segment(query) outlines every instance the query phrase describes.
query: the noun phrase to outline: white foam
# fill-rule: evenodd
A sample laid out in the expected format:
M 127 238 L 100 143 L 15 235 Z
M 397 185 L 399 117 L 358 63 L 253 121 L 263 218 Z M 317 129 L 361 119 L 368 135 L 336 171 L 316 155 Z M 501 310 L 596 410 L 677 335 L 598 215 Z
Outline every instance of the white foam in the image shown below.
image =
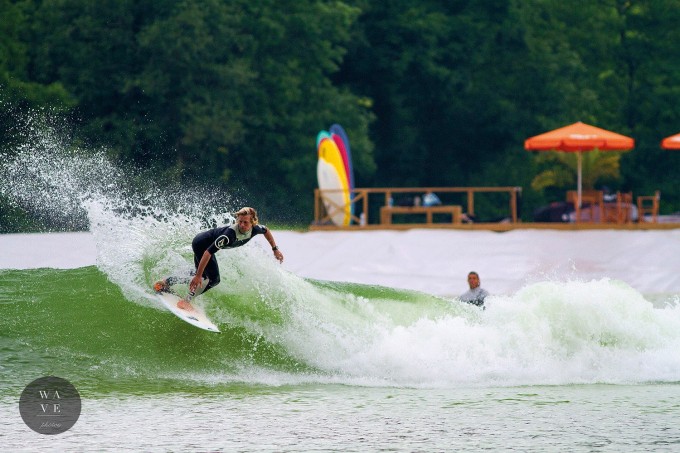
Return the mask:
M 222 307 L 215 307 L 217 317 L 234 313 L 243 319 L 224 318 L 220 321 L 241 326 L 283 346 L 288 354 L 341 381 L 417 387 L 429 387 L 587 383 L 629 383 L 656 381 L 677 382 L 680 378 L 680 306 L 677 302 L 658 308 L 623 281 L 607 279 L 584 281 L 546 281 L 529 284 L 513 294 L 489 296 L 486 311 L 459 301 L 414 295 L 406 301 L 381 296 L 360 297 L 345 288 L 338 290 L 332 285 L 315 285 L 292 274 L 276 270 L 264 254 L 258 256 L 250 249 L 243 258 L 254 268 L 239 268 L 249 276 L 247 281 L 235 278 L 224 286 L 244 297 L 248 307 Z M 258 301 L 252 294 L 262 294 Z M 256 267 L 264 272 L 255 274 Z M 272 322 L 280 317 L 283 322 Z

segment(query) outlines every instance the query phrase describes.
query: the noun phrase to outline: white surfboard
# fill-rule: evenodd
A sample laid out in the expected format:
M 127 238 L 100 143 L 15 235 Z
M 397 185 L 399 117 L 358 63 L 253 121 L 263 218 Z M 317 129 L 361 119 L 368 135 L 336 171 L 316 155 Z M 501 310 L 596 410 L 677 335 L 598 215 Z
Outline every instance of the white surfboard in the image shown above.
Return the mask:
M 323 196 L 323 201 L 325 208 L 328 213 L 330 218 L 335 225 L 349 225 L 350 217 L 350 204 L 349 190 L 346 181 L 342 181 L 341 177 L 334 166 L 323 158 L 319 158 L 317 164 L 317 175 L 319 187 L 322 191 L 326 191 Z
M 192 310 L 187 310 L 181 309 L 176 305 L 181 299 L 180 297 L 172 293 L 167 292 L 157 293 L 158 299 L 162 302 L 165 307 L 182 320 L 199 328 L 213 332 L 220 333 L 219 329 L 210 320 L 200 308 L 192 304 L 193 308 Z

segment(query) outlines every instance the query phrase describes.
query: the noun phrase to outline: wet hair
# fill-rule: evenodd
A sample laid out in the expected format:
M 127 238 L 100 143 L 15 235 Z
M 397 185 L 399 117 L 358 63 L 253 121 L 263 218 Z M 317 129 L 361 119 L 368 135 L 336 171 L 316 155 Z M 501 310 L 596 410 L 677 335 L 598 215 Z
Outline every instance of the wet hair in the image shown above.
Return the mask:
M 254 208 L 250 207 L 244 207 L 235 213 L 236 218 L 241 217 L 239 216 L 249 215 L 251 216 L 251 220 L 253 225 L 257 225 L 258 223 L 258 219 L 257 212 Z
M 468 278 L 470 275 L 474 275 L 478 277 L 479 279 L 479 275 L 478 273 L 474 271 L 470 271 L 468 274 Z

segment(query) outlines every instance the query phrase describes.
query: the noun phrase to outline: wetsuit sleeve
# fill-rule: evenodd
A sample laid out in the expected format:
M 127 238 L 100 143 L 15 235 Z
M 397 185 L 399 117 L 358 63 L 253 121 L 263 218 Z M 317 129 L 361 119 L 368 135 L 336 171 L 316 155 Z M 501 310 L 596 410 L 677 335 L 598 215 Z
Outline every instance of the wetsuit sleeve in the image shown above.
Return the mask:
M 264 225 L 255 225 L 253 228 L 253 233 L 256 234 L 266 234 L 266 233 L 268 230 L 268 228 Z

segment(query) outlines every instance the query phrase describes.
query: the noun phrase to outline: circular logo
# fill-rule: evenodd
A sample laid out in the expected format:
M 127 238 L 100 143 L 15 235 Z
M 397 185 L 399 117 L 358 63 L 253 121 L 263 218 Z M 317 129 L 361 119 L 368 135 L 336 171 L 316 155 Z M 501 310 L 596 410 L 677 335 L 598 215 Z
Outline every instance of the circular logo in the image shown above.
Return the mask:
M 34 380 L 25 388 L 20 397 L 19 408 L 22 417 L 27 426 L 38 433 L 47 435 L 60 434 L 71 428 L 78 420 L 81 410 L 81 401 L 79 393 L 71 383 L 64 379 L 52 375 Z

